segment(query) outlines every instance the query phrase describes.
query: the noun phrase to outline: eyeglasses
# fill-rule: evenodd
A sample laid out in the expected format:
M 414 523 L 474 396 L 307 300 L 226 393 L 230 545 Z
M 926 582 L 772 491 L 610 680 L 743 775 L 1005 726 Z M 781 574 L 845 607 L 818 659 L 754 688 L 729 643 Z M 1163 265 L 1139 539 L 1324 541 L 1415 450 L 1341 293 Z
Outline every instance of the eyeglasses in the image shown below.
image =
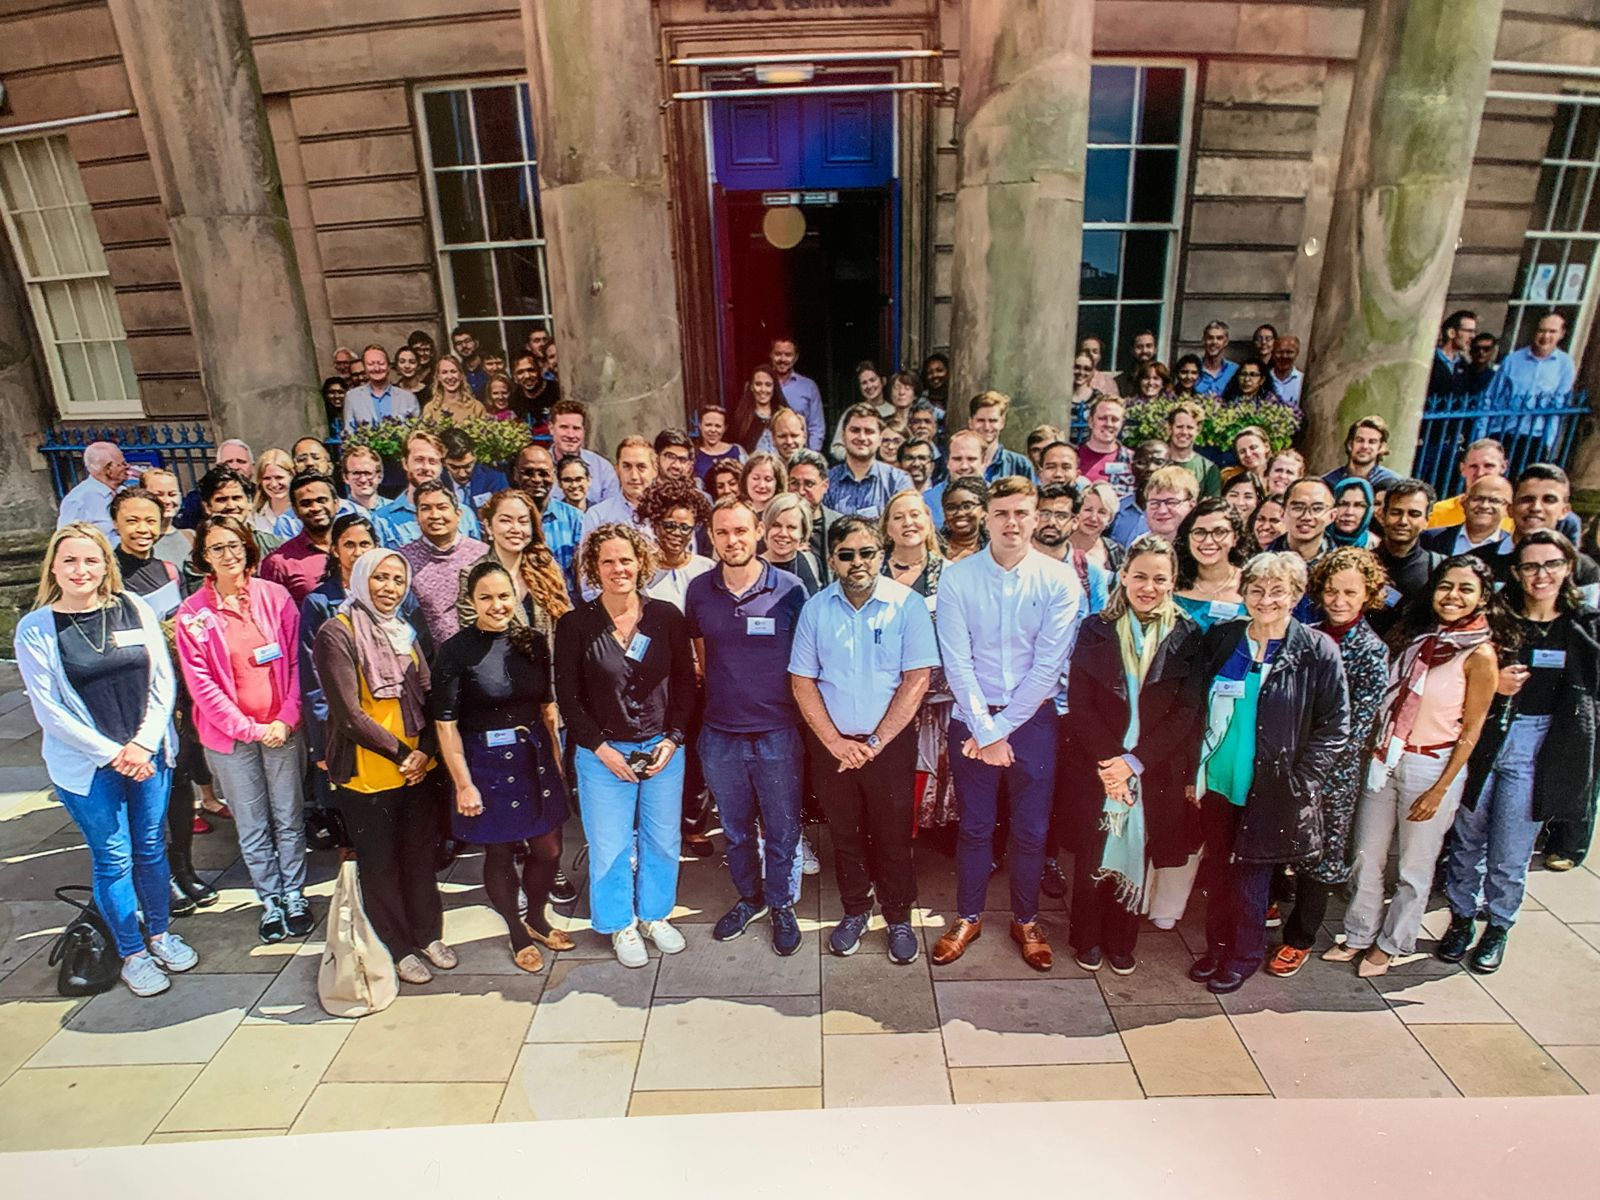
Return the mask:
M 912 463 L 931 464 L 932 460 L 931 456 L 927 454 L 912 453 L 904 456 L 903 461 L 907 463 Z
M 381 477 L 382 472 L 377 470 L 346 469 L 344 473 L 347 479 L 375 479 Z
M 1509 502 L 1499 497 L 1479 496 L 1467 498 L 1467 504 L 1472 507 L 1497 509 L 1508 507 Z
M 1237 372 L 1239 379 L 1258 379 L 1263 377 L 1259 371 L 1247 370 L 1241 370 Z
M 965 501 L 944 506 L 947 512 L 960 513 L 978 511 L 983 507 L 976 501 Z
M 1193 542 L 1200 543 L 1208 542 L 1220 544 L 1233 538 L 1233 530 L 1229 527 L 1221 527 L 1219 528 L 1193 528 L 1190 533 L 1190 537 Z
M 1186 498 L 1178 497 L 1174 498 L 1146 498 L 1145 509 L 1152 509 L 1173 510 L 1181 507 L 1185 504 L 1190 503 Z
M 587 482 L 587 474 L 570 474 L 559 478 L 562 486 L 571 485 Z
M 660 455 L 661 460 L 679 463 L 686 463 L 692 460 L 692 456 L 687 453 L 680 450 L 674 451 L 664 451 Z
M 1288 602 L 1292 597 L 1292 593 L 1286 589 L 1277 589 L 1267 590 L 1255 587 L 1245 589 L 1244 595 L 1249 599 L 1259 602 Z
M 695 528 L 694 524 L 664 520 L 657 523 L 657 527 L 663 532 L 681 535 L 691 534 Z
M 854 549 L 838 549 L 833 552 L 840 563 L 849 564 L 856 562 L 858 558 L 866 562 L 874 561 L 882 555 L 882 549 L 875 546 L 858 550 Z
M 1070 522 L 1075 515 L 1070 511 L 1063 511 L 1047 509 L 1038 509 L 1038 517 L 1039 521 L 1055 524 L 1064 524 Z
M 1520 575 L 1526 578 L 1534 578 L 1541 574 L 1555 576 L 1564 573 L 1567 566 L 1564 557 L 1555 559 L 1535 562 L 1522 562 L 1515 565 L 1514 569 Z
M 238 556 L 242 557 L 247 554 L 243 543 L 235 540 L 227 543 L 215 543 L 207 546 L 205 550 L 206 558 L 220 558 Z
M 1287 507 L 1289 514 L 1296 516 L 1321 516 L 1329 513 L 1330 505 L 1324 504 L 1290 503 Z

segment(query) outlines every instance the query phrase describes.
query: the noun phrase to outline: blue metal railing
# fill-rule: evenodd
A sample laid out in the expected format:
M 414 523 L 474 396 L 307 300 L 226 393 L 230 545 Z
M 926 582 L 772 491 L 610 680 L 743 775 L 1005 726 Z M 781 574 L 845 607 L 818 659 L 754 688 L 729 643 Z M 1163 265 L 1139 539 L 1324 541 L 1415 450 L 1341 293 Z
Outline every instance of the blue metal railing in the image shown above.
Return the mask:
M 117 443 L 129 463 L 145 466 L 159 466 L 175 472 L 182 490 L 194 488 L 200 476 L 214 463 L 215 445 L 203 424 L 177 424 L 48 428 L 39 450 L 49 464 L 52 483 L 58 499 L 84 478 L 83 450 L 97 440 Z
M 1506 447 L 1508 461 L 1507 476 L 1514 479 L 1522 469 L 1534 462 L 1547 462 L 1567 468 L 1585 418 L 1591 414 L 1586 393 L 1532 393 L 1498 398 L 1491 403 L 1484 395 L 1434 395 L 1427 399 L 1411 474 L 1431 484 L 1441 496 L 1454 494 L 1461 489 L 1458 468 L 1466 446 L 1478 438 L 1494 437 Z

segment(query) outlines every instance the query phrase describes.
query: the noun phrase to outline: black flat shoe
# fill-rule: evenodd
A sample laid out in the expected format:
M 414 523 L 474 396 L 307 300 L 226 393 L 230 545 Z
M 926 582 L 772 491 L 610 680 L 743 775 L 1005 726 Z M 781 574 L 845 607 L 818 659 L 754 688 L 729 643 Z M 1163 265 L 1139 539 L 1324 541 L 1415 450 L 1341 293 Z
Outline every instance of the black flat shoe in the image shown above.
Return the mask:
M 1474 918 L 1457 916 L 1453 914 L 1449 926 L 1434 950 L 1435 957 L 1442 961 L 1458 964 L 1465 956 L 1471 946 L 1475 932 Z
M 190 916 L 196 911 L 197 906 L 195 900 L 187 894 L 176 879 L 172 877 L 169 881 L 169 910 L 171 918 L 178 919 Z
M 1471 970 L 1480 974 L 1491 974 L 1498 970 L 1503 961 L 1509 930 L 1504 927 L 1488 924 L 1472 953 L 1468 964 Z
M 1066 895 L 1068 888 L 1068 883 L 1057 863 L 1047 861 L 1043 870 L 1040 886 L 1045 895 L 1054 899 L 1061 899 Z
M 1207 990 L 1213 994 L 1230 994 L 1240 989 L 1245 981 L 1245 976 L 1229 970 L 1221 969 L 1206 981 Z
M 563 871 L 558 870 L 552 883 L 549 895 L 551 902 L 559 904 L 565 904 L 575 902 L 578 894 L 577 890 L 570 881 Z
M 1207 983 L 1221 971 L 1223 965 L 1208 957 L 1202 957 L 1194 962 L 1188 970 L 1188 977 L 1193 981 L 1199 983 Z

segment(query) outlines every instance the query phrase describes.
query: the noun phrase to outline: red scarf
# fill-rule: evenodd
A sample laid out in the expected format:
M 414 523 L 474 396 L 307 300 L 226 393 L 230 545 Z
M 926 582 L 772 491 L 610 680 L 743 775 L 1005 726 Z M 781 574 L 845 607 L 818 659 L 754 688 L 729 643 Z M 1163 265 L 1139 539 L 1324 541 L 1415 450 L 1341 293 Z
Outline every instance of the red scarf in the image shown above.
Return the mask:
M 1423 700 L 1418 688 L 1427 671 L 1450 662 L 1490 640 L 1491 635 L 1486 617 L 1481 613 L 1459 622 L 1442 626 L 1413 640 L 1402 652 L 1391 674 L 1383 702 L 1384 724 L 1374 745 L 1377 755 L 1385 755 L 1393 738 L 1408 744 Z

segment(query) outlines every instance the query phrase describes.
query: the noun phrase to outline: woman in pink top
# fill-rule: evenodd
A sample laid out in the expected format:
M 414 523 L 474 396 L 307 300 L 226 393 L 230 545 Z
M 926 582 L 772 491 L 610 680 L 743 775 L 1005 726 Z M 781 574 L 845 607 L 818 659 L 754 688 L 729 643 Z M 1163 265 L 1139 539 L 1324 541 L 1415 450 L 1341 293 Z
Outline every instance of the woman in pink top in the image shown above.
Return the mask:
M 299 612 L 286 588 L 254 577 L 260 553 L 248 527 L 229 515 L 203 518 L 196 530 L 192 565 L 206 580 L 179 608 L 176 624 L 176 650 L 193 704 L 194 725 L 212 771 L 235 815 L 242 855 L 265 909 L 257 932 L 265 944 L 309 933 L 315 921 L 303 891 L 305 881 L 303 805 L 304 746 L 301 735 L 298 642 Z
M 1515 644 L 1516 633 L 1487 566 L 1479 559 L 1460 555 L 1441 564 L 1390 637 L 1400 654 L 1392 667 L 1366 764 L 1367 778 L 1354 816 L 1352 898 L 1344 917 L 1345 940 L 1323 954 L 1330 961 L 1360 960 L 1358 973 L 1367 978 L 1386 973 L 1394 958 L 1413 953 L 1446 831 L 1451 827 L 1465 785 L 1467 762 L 1481 733 L 1498 680 L 1498 650 Z M 1384 878 L 1390 846 L 1397 841 L 1400 862 L 1396 892 L 1386 914 L 1383 908 Z

